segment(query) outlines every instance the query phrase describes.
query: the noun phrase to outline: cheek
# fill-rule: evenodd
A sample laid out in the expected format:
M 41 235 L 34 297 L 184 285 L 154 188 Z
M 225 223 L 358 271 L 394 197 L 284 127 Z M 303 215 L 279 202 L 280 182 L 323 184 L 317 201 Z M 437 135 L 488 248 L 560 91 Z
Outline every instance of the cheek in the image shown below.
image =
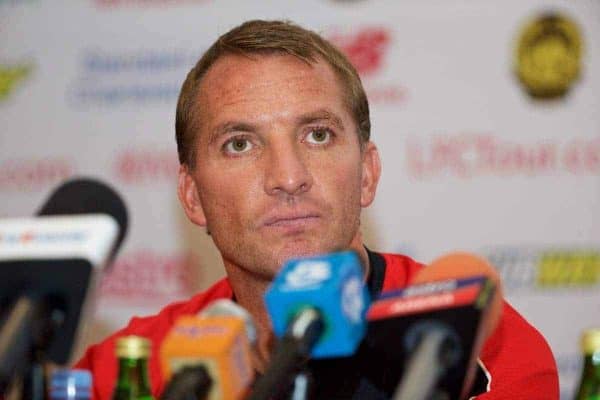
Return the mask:
M 358 161 L 341 158 L 334 163 L 329 163 L 321 167 L 321 171 L 319 179 L 322 183 L 323 188 L 327 193 L 329 198 L 335 198 L 339 206 L 343 204 L 346 207 L 353 207 L 360 203 L 360 192 L 362 171 Z
M 229 171 L 232 173 L 227 173 L 222 170 L 212 169 L 213 173 L 207 174 L 201 178 L 201 183 L 200 196 L 205 212 L 210 224 L 214 227 L 217 224 L 230 224 L 236 221 L 241 221 L 250 217 L 252 207 L 260 194 L 259 191 L 260 186 L 256 174 L 245 174 L 238 171 Z

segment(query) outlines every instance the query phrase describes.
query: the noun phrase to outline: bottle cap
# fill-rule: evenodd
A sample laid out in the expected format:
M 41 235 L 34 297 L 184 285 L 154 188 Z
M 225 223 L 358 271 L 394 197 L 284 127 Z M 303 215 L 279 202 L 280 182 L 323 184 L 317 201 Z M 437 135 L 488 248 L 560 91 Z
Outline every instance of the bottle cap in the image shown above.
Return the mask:
M 133 359 L 148 358 L 150 355 L 151 344 L 149 340 L 143 337 L 131 335 L 119 338 L 116 342 L 116 354 L 118 358 L 131 358 Z
M 86 370 L 67 369 L 54 371 L 51 377 L 50 390 L 51 399 L 61 400 L 62 399 L 78 399 L 76 400 L 90 399 L 91 395 L 92 377 L 90 372 Z
M 581 337 L 581 348 L 585 354 L 591 354 L 595 352 L 600 351 L 600 328 L 593 329 L 588 329 L 584 331 Z

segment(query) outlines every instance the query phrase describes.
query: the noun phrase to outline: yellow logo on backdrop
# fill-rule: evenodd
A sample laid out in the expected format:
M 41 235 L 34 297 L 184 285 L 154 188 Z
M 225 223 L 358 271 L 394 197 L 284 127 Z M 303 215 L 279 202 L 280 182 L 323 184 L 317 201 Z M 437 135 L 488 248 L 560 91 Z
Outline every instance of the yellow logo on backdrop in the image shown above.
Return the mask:
M 0 65 L 0 101 L 7 99 L 10 95 L 18 83 L 22 81 L 30 75 L 32 68 L 32 64 L 6 65 Z
M 587 250 L 575 251 L 552 251 L 541 254 L 537 267 L 537 285 L 540 287 L 563 286 L 579 286 L 594 285 L 600 282 L 600 252 Z
M 582 38 L 577 24 L 566 16 L 560 14 L 550 13 L 537 18 L 527 24 L 523 29 L 519 37 L 516 52 L 516 72 L 519 79 L 531 96 L 538 99 L 551 99 L 563 97 L 572 85 L 580 76 L 581 64 L 581 56 L 583 49 Z

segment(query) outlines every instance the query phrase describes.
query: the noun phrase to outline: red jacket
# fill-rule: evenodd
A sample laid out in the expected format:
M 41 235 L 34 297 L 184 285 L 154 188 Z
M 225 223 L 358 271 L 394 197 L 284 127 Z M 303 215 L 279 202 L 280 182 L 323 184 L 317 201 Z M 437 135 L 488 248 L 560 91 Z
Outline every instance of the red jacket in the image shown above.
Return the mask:
M 496 330 L 486 342 L 480 356 L 481 364 L 488 374 L 489 387 L 487 392 L 478 396 L 476 400 L 495 400 L 499 399 L 524 400 L 559 400 L 558 375 L 554 358 L 548 345 L 540 333 L 512 308 L 505 301 L 501 320 Z M 206 305 L 216 299 L 233 297 L 233 292 L 227 279 L 222 279 L 205 292 L 195 295 L 190 300 L 169 305 L 156 315 L 142 318 L 134 317 L 127 326 L 98 344 L 89 347 L 84 356 L 76 365 L 77 368 L 84 368 L 92 371 L 94 386 L 94 399 L 99 400 L 110 400 L 117 375 L 117 361 L 115 355 L 115 339 L 122 336 L 135 334 L 146 337 L 152 341 L 152 349 L 158 349 L 163 339 L 179 316 L 189 314 L 196 314 Z M 403 288 L 408 285 L 422 265 L 405 256 L 389 254 L 382 254 L 386 263 L 383 291 Z M 149 371 L 153 395 L 158 398 L 165 385 L 161 375 L 158 351 L 153 351 L 149 365 Z

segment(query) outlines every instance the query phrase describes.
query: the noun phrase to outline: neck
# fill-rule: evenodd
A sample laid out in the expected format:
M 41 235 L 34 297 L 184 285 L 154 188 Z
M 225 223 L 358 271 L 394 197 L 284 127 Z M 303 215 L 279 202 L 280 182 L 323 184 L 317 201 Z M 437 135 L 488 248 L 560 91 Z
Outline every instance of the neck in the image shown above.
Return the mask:
M 237 303 L 245 309 L 252 315 L 257 331 L 257 342 L 256 351 L 252 352 L 252 360 L 255 370 L 262 374 L 266 370 L 275 341 L 270 318 L 266 310 L 264 300 L 264 295 L 271 281 L 250 273 L 246 270 L 234 265 L 229 260 L 223 260 L 228 279 L 231 286 Z M 357 248 L 353 246 L 359 257 L 364 267 L 365 281 L 367 281 L 370 269 L 368 255 L 364 247 L 361 245 Z
M 257 331 L 257 338 L 256 351 L 252 351 L 251 354 L 253 365 L 258 372 L 263 373 L 268 365 L 274 337 L 271 327 L 271 322 L 265 307 L 264 299 L 264 295 L 271 281 L 260 278 L 224 260 L 225 269 L 237 303 L 245 309 L 252 315 Z

